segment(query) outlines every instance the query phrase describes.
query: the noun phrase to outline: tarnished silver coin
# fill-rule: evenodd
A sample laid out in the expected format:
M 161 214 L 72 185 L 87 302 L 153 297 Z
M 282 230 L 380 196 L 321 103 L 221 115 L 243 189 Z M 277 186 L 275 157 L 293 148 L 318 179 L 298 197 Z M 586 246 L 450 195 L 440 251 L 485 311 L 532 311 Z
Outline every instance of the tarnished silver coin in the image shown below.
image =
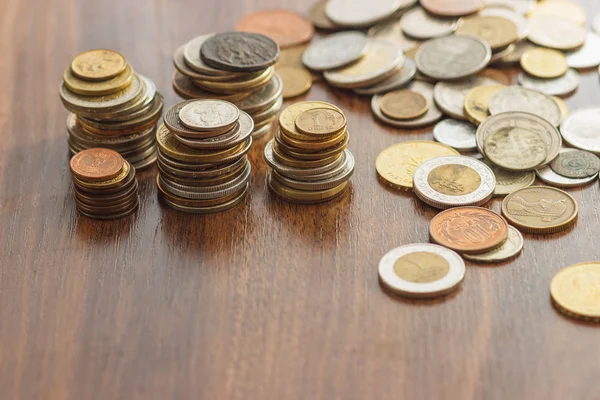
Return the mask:
M 496 85 L 500 83 L 488 77 L 474 75 L 457 81 L 449 82 L 438 82 L 434 88 L 434 99 L 436 103 L 444 113 L 454 118 L 462 120 L 469 120 L 464 112 L 465 96 L 474 87 L 485 85 Z
M 367 37 L 364 33 L 357 31 L 347 31 L 332 34 L 320 40 L 315 41 L 307 48 L 302 57 L 303 64 L 308 68 L 312 70 L 319 71 L 329 70 L 346 66 L 359 59 L 363 56 L 367 45 Z
M 379 263 L 378 272 L 380 280 L 388 289 L 400 295 L 413 298 L 429 298 L 441 296 L 456 290 L 464 278 L 465 270 L 465 265 L 463 260 L 458 254 L 451 250 L 435 244 L 410 244 L 396 248 L 385 254 Z
M 355 89 L 354 92 L 360 95 L 372 95 L 384 93 L 404 87 L 413 80 L 416 74 L 416 67 L 413 61 L 408 58 L 405 58 L 404 63 L 401 69 L 390 77 L 379 83 L 369 87 Z
M 534 183 L 536 175 L 534 171 L 522 171 L 518 172 L 505 170 L 498 167 L 486 159 L 481 160 L 493 171 L 496 179 L 496 185 L 494 193 L 494 197 L 503 197 L 519 189 L 531 186 Z
M 559 125 L 562 117 L 560 108 L 550 97 L 537 91 L 524 88 L 517 86 L 510 86 L 500 90 L 492 95 L 489 101 L 489 111 L 491 115 L 509 112 L 522 112 L 534 114 L 546 120 L 555 126 Z
M 600 107 L 591 107 L 571 112 L 568 116 L 562 123 L 560 129 L 563 139 L 569 144 L 574 147 L 591 152 L 600 156 L 600 135 L 598 135 L 598 128 L 600 125 Z
M 234 78 L 241 76 L 241 73 L 234 73 L 217 69 L 209 66 L 203 61 L 200 55 L 200 50 L 205 41 L 214 35 L 214 33 L 203 35 L 193 39 L 183 46 L 183 56 L 185 64 L 194 71 L 200 74 L 208 75 L 223 76 Z M 186 74 L 186 70 L 181 70 L 182 74 Z M 189 77 L 196 78 L 195 76 L 191 76 Z
M 397 45 L 404 51 L 407 51 L 412 49 L 419 45 L 422 41 L 408 37 L 402 32 L 400 20 L 391 18 L 389 21 L 386 21 L 376 25 L 369 29 L 368 36 L 375 39 L 384 40 Z
M 560 153 L 550 164 L 551 169 L 556 173 L 564 177 L 576 179 L 582 179 L 597 175 L 600 170 L 600 159 L 592 153 L 581 150 L 575 150 L 573 151 Z
M 435 208 L 444 209 L 453 207 L 483 204 L 492 198 L 496 184 L 495 177 L 491 169 L 482 162 L 471 157 L 459 156 L 444 156 L 431 159 L 424 162 L 416 169 L 413 178 L 413 188 L 416 194 L 421 200 Z
M 577 50 L 566 54 L 567 64 L 572 68 L 582 69 L 596 67 L 600 64 L 600 36 L 597 34 L 592 32 L 588 32 L 584 45 Z
M 416 64 L 419 71 L 432 78 L 442 80 L 452 80 L 464 78 L 480 71 L 488 65 L 491 57 L 491 50 L 489 45 L 484 40 L 470 36 L 451 35 L 444 37 L 430 40 L 422 44 L 419 48 L 416 55 Z
M 557 78 L 549 79 L 537 78 L 522 71 L 518 74 L 517 79 L 520 85 L 528 89 L 534 90 L 550 96 L 564 96 L 573 92 L 580 86 L 580 75 L 575 69 L 569 69 L 565 74 Z
M 443 115 L 433 100 L 433 85 L 420 81 L 414 81 L 406 87 L 406 89 L 418 92 L 424 96 L 428 101 L 429 106 L 427 111 L 425 114 L 418 118 L 410 120 L 397 120 L 389 118 L 383 114 L 380 107 L 380 103 L 383 95 L 375 95 L 371 100 L 371 109 L 376 118 L 382 122 L 394 127 L 401 128 L 416 128 L 430 125 L 438 121 Z
M 499 247 L 486 253 L 473 255 L 465 254 L 461 256 L 470 261 L 485 263 L 499 263 L 511 259 L 520 253 L 524 244 L 524 240 L 522 234 L 515 228 L 509 225 L 508 228 L 508 239 Z
M 204 131 L 209 131 L 223 128 L 234 125 L 239 117 L 239 109 L 231 103 L 220 100 L 197 100 L 189 103 L 180 109 L 179 114 L 179 118 L 182 124 L 188 128 L 193 130 Z
M 274 40 L 267 36 L 258 33 L 242 32 L 225 32 L 215 34 L 206 39 L 200 49 L 200 54 L 205 64 L 218 69 L 235 72 L 255 72 L 264 70 L 276 63 L 279 58 L 280 52 L 279 46 Z
M 583 186 L 589 184 L 598 178 L 598 174 L 589 177 L 576 179 L 574 178 L 568 178 L 560 175 L 554 172 L 549 165 L 542 168 L 537 169 L 535 172 L 538 178 L 542 181 L 552 186 L 556 187 L 567 188 L 571 188 Z M 560 153 L 562 154 L 574 151 L 576 151 L 575 149 L 563 148 Z
M 534 130 L 509 128 L 496 131 L 485 139 L 484 144 L 485 157 L 499 167 L 512 171 L 524 171 L 533 170 L 542 164 L 547 159 L 547 147 L 542 135 Z
M 326 6 L 325 11 L 328 18 L 338 25 L 352 27 L 364 27 L 372 25 L 393 15 L 398 9 L 407 4 L 407 0 L 372 0 L 367 2 L 363 1 L 347 0 L 329 0 Z
M 561 18 L 556 16 L 545 15 L 533 17 L 530 21 L 530 31 L 527 38 L 532 42 L 541 46 L 565 51 L 574 49 L 584 44 L 586 37 L 586 33 L 583 27 L 565 18 Z
M 400 23 L 401 30 L 412 38 L 424 40 L 448 35 L 454 32 L 459 25 L 459 19 L 455 18 L 447 18 L 435 16 L 429 13 L 420 7 L 416 7 L 406 12 L 401 18 Z
M 462 152 L 477 151 L 476 138 L 476 133 L 477 127 L 469 122 L 459 121 L 452 119 L 445 119 L 436 124 L 433 129 L 433 136 L 436 141 L 454 148 L 455 149 Z
M 518 34 L 519 39 L 525 39 L 529 32 L 529 22 L 527 18 L 523 15 L 510 8 L 507 8 L 503 6 L 497 6 L 495 7 L 491 6 L 485 8 L 479 12 L 479 15 L 484 16 L 495 16 L 503 18 L 508 20 L 512 22 L 517 26 Z

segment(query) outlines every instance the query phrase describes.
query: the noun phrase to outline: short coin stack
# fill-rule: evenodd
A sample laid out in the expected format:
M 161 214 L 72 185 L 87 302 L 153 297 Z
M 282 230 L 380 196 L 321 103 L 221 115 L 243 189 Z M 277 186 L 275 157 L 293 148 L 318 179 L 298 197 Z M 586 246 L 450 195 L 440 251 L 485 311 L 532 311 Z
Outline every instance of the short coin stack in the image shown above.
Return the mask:
M 157 185 L 166 204 L 175 209 L 190 213 L 212 213 L 226 210 L 240 203 L 246 194 L 251 173 L 251 166 L 246 156 L 252 144 L 252 133 L 254 125 L 251 117 L 231 103 L 220 100 L 189 100 L 172 106 L 165 115 L 164 122 L 157 131 L 159 173 L 157 177 Z
M 103 220 L 114 219 L 124 217 L 132 213 L 137 209 L 139 204 L 138 195 L 138 186 L 135 176 L 135 169 L 118 153 L 110 149 L 98 148 L 91 148 L 82 151 L 73 156 L 70 162 L 70 168 L 73 175 L 74 191 L 77 208 L 80 213 L 91 218 Z
M 354 170 L 355 161 L 350 151 L 346 150 L 350 138 L 346 128 L 346 118 L 340 109 L 328 103 L 315 101 L 295 103 L 283 111 L 279 119 L 279 126 L 274 139 L 267 143 L 264 152 L 266 161 L 272 169 L 268 178 L 270 190 L 283 200 L 298 203 L 317 203 L 331 200 L 343 192 Z
M 278 61 L 280 51 L 278 44 L 268 37 L 258 33 L 240 32 L 228 32 L 224 33 L 203 35 L 192 40 L 178 49 L 173 57 L 176 70 L 173 75 L 173 87 L 180 96 L 187 99 L 220 99 L 236 104 L 241 110 L 247 112 L 254 120 L 254 138 L 269 132 L 283 103 L 282 94 L 283 89 L 281 79 L 275 74 L 273 65 Z
M 66 69 L 63 75 L 63 83 L 60 88 L 60 94 L 63 104 L 72 113 L 68 116 L 67 123 L 69 150 L 74 154 L 85 149 L 96 147 L 108 148 L 117 151 L 136 169 L 148 167 L 156 161 L 156 144 L 155 137 L 156 123 L 160 118 L 163 107 L 163 98 L 151 80 L 135 72 L 122 54 L 109 50 L 91 50 L 78 55 Z

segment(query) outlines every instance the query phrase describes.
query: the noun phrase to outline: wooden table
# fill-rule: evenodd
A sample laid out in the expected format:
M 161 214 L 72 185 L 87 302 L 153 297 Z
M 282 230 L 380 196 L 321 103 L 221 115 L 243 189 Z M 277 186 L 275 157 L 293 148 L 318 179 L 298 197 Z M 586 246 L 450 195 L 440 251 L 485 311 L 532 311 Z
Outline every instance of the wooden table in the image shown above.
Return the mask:
M 569 191 L 580 204 L 578 225 L 563 234 L 526 237 L 524 253 L 513 262 L 495 266 L 470 265 L 461 289 L 447 298 L 425 302 L 405 301 L 384 291 L 378 282 L 377 265 L 383 253 L 399 245 L 428 241 L 428 221 L 437 213 L 410 194 L 385 189 L 376 179 L 375 158 L 388 145 L 411 139 L 432 139 L 431 129 L 410 132 L 391 129 L 374 121 L 368 100 L 318 84 L 304 99 L 325 100 L 339 105 L 346 113 L 357 165 L 351 188 L 340 199 L 318 206 L 295 206 L 272 198 L 265 185 L 264 140 L 256 145 L 251 155 L 254 170 L 249 195 L 243 205 L 218 215 L 190 216 L 164 207 L 158 199 L 154 179 L 156 168 L 140 174 L 141 208 L 134 218 L 102 223 L 78 216 L 75 209 L 68 163 L 64 110 L 57 92 L 62 73 L 75 53 L 102 46 L 121 50 L 138 71 L 154 79 L 170 106 L 179 100 L 170 86 L 171 56 L 179 45 L 202 32 L 230 30 L 239 16 L 261 8 L 288 7 L 302 12 L 309 6 L 301 0 L 236 1 L 232 0 L 170 1 L 4 0 L 0 21 L 0 335 L 0 399 L 26 399 L 466 399 L 600 399 L 600 327 L 571 321 L 556 312 L 549 301 L 549 283 L 556 271 L 576 262 L 600 259 L 599 184 Z M 600 103 L 598 71 L 584 72 L 580 89 L 568 102 L 571 109 Z M 590 20 L 600 9 L 600 2 L 586 0 Z M 499 200 L 489 206 L 499 211 Z

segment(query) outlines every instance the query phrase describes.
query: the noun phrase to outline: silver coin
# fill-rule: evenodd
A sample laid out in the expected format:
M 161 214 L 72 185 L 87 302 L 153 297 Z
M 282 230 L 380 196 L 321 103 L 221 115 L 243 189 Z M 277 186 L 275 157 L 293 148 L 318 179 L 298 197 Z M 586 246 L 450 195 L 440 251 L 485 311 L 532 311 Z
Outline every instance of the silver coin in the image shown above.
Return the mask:
M 461 156 L 443 156 L 424 161 L 415 171 L 413 178 L 413 188 L 417 196 L 423 201 L 433 207 L 440 209 L 445 209 L 458 206 L 479 205 L 485 203 L 493 196 L 496 183 L 494 174 L 490 168 L 482 162 L 471 157 Z
M 496 185 L 494 193 L 494 197 L 503 197 L 519 189 L 531 186 L 535 181 L 536 176 L 534 171 L 520 171 L 522 172 L 509 171 L 502 169 L 496 166 L 487 159 L 480 160 L 485 163 L 492 171 L 496 179 Z
M 321 167 L 311 168 L 300 168 L 290 167 L 280 163 L 273 157 L 273 146 L 276 140 L 272 139 L 265 145 L 263 153 L 266 162 L 271 168 L 284 175 L 299 177 L 302 176 L 310 176 L 325 173 L 334 169 L 345 159 L 342 155 L 332 162 L 331 163 Z
M 204 131 L 211 131 L 220 129 L 231 126 L 236 123 L 240 115 L 239 110 L 236 106 L 228 102 L 220 100 L 195 100 L 182 107 L 179 112 L 179 118 L 182 124 L 188 128 L 193 130 Z
M 303 64 L 308 68 L 315 71 L 324 71 L 343 67 L 356 61 L 364 55 L 367 47 L 367 37 L 364 33 L 356 31 L 348 31 L 331 34 L 321 40 L 314 41 L 306 50 L 302 57 Z
M 278 99 L 282 95 L 283 87 L 281 78 L 275 73 L 268 84 L 241 101 L 234 102 L 239 109 L 248 113 L 252 113 L 264 108 L 267 107 Z
M 480 11 L 478 15 L 485 16 L 495 16 L 503 18 L 508 20 L 514 23 L 517 27 L 519 39 L 523 39 L 526 38 L 529 32 L 529 21 L 524 15 L 517 12 L 512 9 L 507 8 L 503 7 L 487 7 Z
M 337 25 L 352 27 L 364 27 L 372 25 L 393 15 L 399 9 L 407 4 L 407 0 L 373 0 L 369 1 L 343 0 L 329 0 L 325 9 L 326 16 Z
M 246 183 L 249 178 L 251 171 L 251 165 L 249 161 L 247 161 L 241 172 L 235 174 L 235 177 L 229 181 L 218 185 L 210 186 L 206 186 L 186 185 L 175 182 L 165 174 L 161 176 L 162 181 L 168 184 L 170 188 L 174 188 L 181 191 L 185 191 L 191 193 L 214 193 L 234 187 L 239 187 L 242 183 Z
M 341 162 L 334 168 L 329 171 L 322 173 L 311 175 L 306 175 L 306 171 L 303 171 L 304 175 L 297 175 L 291 171 L 286 171 L 285 176 L 294 179 L 307 182 L 320 181 L 324 180 L 329 179 L 340 174 L 344 170 L 349 159 L 352 158 L 354 164 L 354 158 L 350 151 L 346 149 L 342 154 L 341 158 Z
M 510 86 L 502 89 L 492 95 L 489 101 L 489 111 L 491 115 L 515 111 L 529 113 L 536 115 L 546 120 L 555 126 L 559 125 L 562 117 L 561 110 L 557 103 L 548 96 L 537 91 L 524 88 L 517 86 Z
M 556 173 L 564 177 L 575 179 L 582 179 L 597 175 L 600 170 L 600 159 L 592 153 L 582 150 L 575 150 L 568 152 L 560 153 L 550 164 L 551 169 Z
M 580 49 L 566 54 L 567 64 L 572 68 L 582 69 L 596 67 L 600 64 L 600 36 L 597 34 L 592 32 L 588 32 L 584 45 Z
M 580 75 L 575 69 L 570 69 L 562 76 L 557 78 L 549 79 L 538 78 L 521 71 L 517 77 L 519 84 L 525 88 L 534 90 L 541 93 L 551 96 L 564 96 L 573 92 L 580 86 Z
M 595 33 L 600 34 L 600 14 L 599 14 L 597 15 L 596 15 L 592 22 L 592 28 Z
M 245 112 L 240 112 L 237 127 L 232 132 L 228 132 L 222 135 L 201 139 L 192 139 L 175 135 L 177 140 L 190 147 L 201 149 L 223 149 L 235 146 L 247 140 L 254 130 L 254 123 L 252 118 Z
M 369 87 L 355 89 L 354 92 L 360 95 L 372 95 L 384 93 L 404 87 L 413 80 L 416 74 L 416 67 L 413 61 L 406 57 L 401 69 L 390 77 L 379 83 Z
M 421 93 L 428 101 L 429 107 L 426 113 L 422 116 L 418 118 L 410 120 L 397 120 L 389 118 L 382 113 L 380 106 L 382 95 L 375 95 L 371 100 L 371 109 L 376 118 L 382 122 L 398 128 L 416 128 L 430 125 L 438 121 L 442 117 L 442 113 L 435 104 L 433 100 L 433 85 L 426 82 L 414 81 L 405 88 Z
M 244 75 L 242 73 L 238 73 L 216 69 L 205 64 L 200 55 L 200 50 L 205 41 L 214 35 L 214 32 L 209 34 L 203 35 L 193 39 L 186 44 L 183 49 L 183 54 L 184 60 L 187 66 L 198 73 L 206 75 L 213 75 L 218 76 L 220 75 L 229 76 L 233 78 Z M 185 74 L 184 70 L 179 72 L 181 72 Z
M 562 176 L 555 173 L 549 166 L 545 166 L 535 171 L 537 177 L 542 181 L 547 184 L 551 186 L 562 188 L 572 188 L 577 187 L 584 186 L 591 183 L 598 178 L 598 174 L 591 177 L 578 179 L 568 178 Z
M 465 97 L 468 92 L 475 87 L 485 85 L 498 85 L 498 82 L 488 77 L 474 75 L 474 76 L 451 82 L 438 82 L 434 88 L 434 99 L 439 108 L 448 115 L 454 118 L 462 120 L 469 120 L 464 112 Z
M 494 63 L 495 65 L 508 66 L 512 66 L 512 64 L 519 63 L 522 56 L 526 51 L 539 47 L 526 40 L 522 40 L 514 44 L 515 45 L 510 53 L 504 54 L 498 59 Z
M 374 26 L 368 30 L 368 36 L 375 39 L 387 41 L 400 47 L 404 51 L 410 50 L 422 43 L 422 41 L 407 37 L 402 31 L 400 19 L 391 18 L 390 20 Z
M 412 38 L 424 40 L 448 35 L 454 32 L 459 25 L 459 19 L 455 18 L 447 18 L 435 16 L 429 13 L 420 7 L 415 7 L 406 12 L 402 17 L 400 21 L 400 26 L 403 32 Z
M 491 50 L 489 45 L 482 39 L 470 36 L 464 36 L 453 35 L 430 40 L 421 45 L 416 54 L 416 63 L 418 70 L 429 77 L 440 80 L 454 80 L 464 78 L 480 71 L 487 66 L 491 58 Z
M 409 244 L 394 249 L 383 256 L 379 263 L 378 270 L 379 277 L 382 283 L 393 292 L 407 297 L 426 298 L 437 297 L 451 292 L 457 288 L 464 278 L 465 270 L 465 265 L 463 260 L 458 254 L 451 250 L 435 244 Z
M 436 124 L 433 129 L 433 136 L 436 141 L 454 148 L 455 149 L 462 152 L 477 151 L 476 134 L 477 127 L 469 122 L 459 121 L 452 119 L 445 119 Z
M 509 8 L 522 15 L 528 14 L 535 6 L 537 0 L 484 0 L 485 7 L 492 6 L 492 7 L 497 6 Z
M 462 254 L 463 258 L 474 262 L 493 263 L 503 262 L 514 257 L 521 252 L 524 244 L 524 240 L 522 234 L 515 228 L 509 225 L 508 228 L 508 239 L 499 247 L 486 253 L 474 255 Z
M 536 16 L 530 20 L 530 31 L 527 38 L 532 42 L 541 46 L 565 51 L 574 49 L 584 44 L 586 37 L 586 33 L 583 28 L 570 20 L 554 16 Z
M 570 113 L 561 125 L 560 129 L 563 139 L 569 144 L 574 147 L 591 152 L 600 156 L 600 135 L 598 135 L 598 126 L 600 126 L 600 107 L 592 107 L 575 111 Z
M 275 170 L 273 170 L 272 177 L 286 186 L 300 190 L 311 191 L 317 191 L 330 189 L 340 185 L 350 179 L 354 171 L 354 159 L 349 151 L 348 153 L 350 156 L 346 157 L 346 161 L 343 165 L 343 167 L 339 174 L 330 177 L 323 180 L 317 180 L 305 181 L 292 178 L 283 175 Z

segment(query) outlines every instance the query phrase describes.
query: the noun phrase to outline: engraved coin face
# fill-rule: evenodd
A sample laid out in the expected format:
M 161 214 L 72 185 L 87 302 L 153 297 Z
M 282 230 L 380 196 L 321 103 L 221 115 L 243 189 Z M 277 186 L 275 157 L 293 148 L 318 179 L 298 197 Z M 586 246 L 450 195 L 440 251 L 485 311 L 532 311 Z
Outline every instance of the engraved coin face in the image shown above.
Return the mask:
M 484 5 L 484 0 L 421 0 L 420 2 L 423 7 L 430 12 L 437 15 L 448 16 L 462 16 L 472 14 L 482 9 Z
M 295 103 L 284 109 L 279 116 L 279 124 L 282 131 L 288 135 L 293 136 L 299 135 L 295 123 L 296 119 L 305 111 L 316 108 L 327 108 L 336 110 L 342 112 L 337 107 L 327 102 L 313 101 L 304 101 Z
M 533 170 L 544 162 L 547 157 L 547 149 L 546 144 L 541 135 L 532 130 L 511 127 L 498 130 L 486 138 L 484 145 L 485 154 L 490 161 L 502 168 L 513 171 L 522 171 Z
M 584 44 L 587 35 L 583 27 L 569 20 L 562 17 L 546 15 L 541 15 L 530 19 L 530 31 L 528 37 L 530 41 L 540 46 L 566 51 L 574 49 Z
M 76 56 L 72 62 L 71 67 L 73 74 L 81 79 L 93 81 L 100 81 L 109 79 L 115 77 L 123 72 L 128 65 L 124 56 L 117 52 L 111 50 L 99 49 L 85 52 Z
M 471 254 L 479 254 L 487 252 L 496 248 L 503 244 L 508 239 L 508 226 L 505 219 L 501 216 L 487 209 L 472 206 L 454 208 L 441 212 L 433 218 L 430 224 L 430 237 L 432 241 L 443 246 L 462 253 Z
M 274 64 L 278 60 L 280 51 L 277 43 L 269 37 L 257 33 L 239 32 L 229 32 L 225 33 L 220 33 L 210 37 L 204 42 L 200 50 L 203 61 L 210 66 L 214 68 L 229 71 L 249 72 L 262 70 Z
M 465 98 L 468 92 L 473 88 L 485 85 L 498 85 L 498 82 L 488 77 L 476 75 L 452 82 L 438 82 L 434 88 L 434 98 L 437 105 L 441 108 L 443 112 L 454 118 L 462 120 L 468 120 L 464 110 L 465 104 Z
M 422 44 L 417 52 L 415 61 L 419 71 L 428 76 L 435 79 L 444 80 L 460 79 L 476 73 L 486 67 L 491 57 L 491 50 L 489 45 L 483 40 L 475 37 L 467 36 L 453 35 L 449 36 L 433 39 Z
M 537 177 L 542 181 L 552 186 L 562 188 L 571 188 L 584 186 L 593 182 L 598 178 L 598 174 L 583 178 L 570 178 L 560 175 L 553 171 L 551 167 L 548 165 L 535 170 L 535 172 Z M 576 149 L 568 148 L 562 148 L 560 154 L 574 151 L 578 151 Z
M 551 281 L 550 288 L 550 292 L 555 305 L 562 312 L 569 316 L 587 319 L 591 319 L 597 321 L 600 316 L 600 263 L 596 262 L 586 262 L 570 266 L 558 272 Z
M 586 151 L 578 150 L 560 153 L 550 164 L 551 169 L 556 173 L 564 177 L 578 179 L 585 178 L 597 175 L 600 170 L 600 159 L 595 155 Z
M 516 86 L 510 86 L 498 91 L 490 97 L 489 106 L 489 110 L 492 115 L 511 111 L 531 113 L 544 119 L 555 126 L 559 126 L 561 119 L 561 111 L 558 105 L 548 96 L 538 92 Z
M 367 44 L 367 37 L 364 33 L 356 31 L 347 31 L 332 34 L 320 40 L 316 40 L 307 48 L 302 57 L 302 61 L 306 67 L 316 71 L 323 71 L 342 67 L 356 61 L 362 57 L 365 51 Z
M 519 73 L 517 77 L 519 84 L 525 88 L 534 90 L 550 96 L 563 96 L 573 92 L 579 87 L 580 81 L 580 75 L 575 69 L 569 69 L 565 74 L 557 78 L 549 79 L 538 78 L 523 72 Z
M 430 14 L 420 7 L 415 7 L 407 11 L 401 18 L 400 23 L 401 31 L 413 38 L 423 40 L 449 35 L 455 31 L 459 24 L 459 20 L 455 18 L 448 18 L 440 17 Z
M 390 16 L 407 2 L 404 0 L 375 0 L 368 2 L 349 0 L 329 0 L 326 6 L 325 11 L 328 18 L 338 25 L 353 27 L 362 27 L 371 25 Z
M 514 42 L 518 39 L 518 29 L 515 23 L 510 20 L 503 17 L 495 16 L 486 16 L 478 15 L 471 17 L 465 18 L 456 31 L 456 35 L 469 35 L 478 37 L 486 41 L 494 51 L 505 48 Z
M 199 100 L 188 103 L 179 112 L 179 118 L 182 124 L 193 130 L 200 130 L 204 131 L 226 127 L 234 124 L 239 119 L 239 111 L 237 107 L 229 102 L 218 100 Z
M 523 235 L 515 228 L 509 225 L 508 230 L 508 239 L 499 247 L 489 252 L 475 255 L 464 254 L 463 257 L 468 260 L 476 262 L 487 263 L 496 263 L 505 261 L 514 257 L 521 252 L 524 242 Z
M 416 118 L 424 114 L 428 108 L 428 103 L 427 98 L 418 92 L 409 90 L 397 90 L 384 94 L 380 102 L 380 107 L 383 113 L 390 118 L 403 120 Z
M 282 9 L 278 10 L 265 10 L 252 13 L 245 16 L 239 20 L 236 26 L 236 31 L 259 33 L 269 37 L 276 41 L 282 48 L 298 45 L 306 42 L 310 40 L 314 33 L 314 28 L 308 19 L 297 13 Z
M 385 255 L 379 263 L 378 272 L 382 283 L 392 291 L 403 296 L 421 298 L 437 297 L 448 293 L 456 289 L 464 277 L 465 269 L 464 262 L 460 256 L 453 251 L 434 244 L 409 244 L 392 250 Z
M 489 101 L 492 95 L 505 87 L 501 85 L 483 85 L 475 87 L 467 92 L 464 99 L 464 111 L 469 121 L 476 125 L 482 124 L 489 116 Z
M 521 189 L 508 195 L 503 201 L 502 206 L 502 213 L 510 223 L 518 228 L 523 232 L 544 234 L 545 233 L 554 233 L 566 229 L 576 222 L 578 211 L 578 207 L 575 199 L 565 192 L 559 189 L 545 186 L 531 186 L 527 188 Z
M 123 168 L 124 161 L 121 155 L 115 151 L 103 148 L 91 148 L 78 153 L 70 160 L 70 167 L 73 175 L 83 180 L 96 181 L 101 181 L 110 179 L 118 175 Z
M 593 107 L 579 110 L 572 112 L 563 122 L 560 128 L 563 139 L 572 146 L 584 150 L 591 152 L 595 154 L 600 154 L 600 141 L 598 138 L 597 128 L 600 121 L 600 107 Z
M 337 110 L 322 108 L 315 108 L 306 111 L 299 115 L 295 122 L 297 130 L 307 135 L 326 136 L 332 135 L 338 132 L 346 126 L 346 119 L 343 113 Z
M 539 78 L 544 78 L 548 79 L 553 78 L 557 78 L 565 74 L 568 69 L 567 60 L 565 56 L 562 52 L 556 50 L 543 48 L 535 48 L 525 52 L 522 56 L 520 63 L 522 68 L 529 74 Z
M 492 171 L 496 179 L 496 185 L 494 193 L 494 197 L 503 197 L 519 189 L 530 186 L 534 183 L 536 175 L 533 171 L 520 171 L 522 172 L 508 171 L 498 167 L 485 158 L 483 161 Z
M 455 119 L 446 119 L 434 125 L 433 133 L 434 139 L 439 142 L 449 146 L 459 151 L 473 151 L 477 150 L 476 141 L 476 127 L 472 124 L 467 122 L 454 120 Z

